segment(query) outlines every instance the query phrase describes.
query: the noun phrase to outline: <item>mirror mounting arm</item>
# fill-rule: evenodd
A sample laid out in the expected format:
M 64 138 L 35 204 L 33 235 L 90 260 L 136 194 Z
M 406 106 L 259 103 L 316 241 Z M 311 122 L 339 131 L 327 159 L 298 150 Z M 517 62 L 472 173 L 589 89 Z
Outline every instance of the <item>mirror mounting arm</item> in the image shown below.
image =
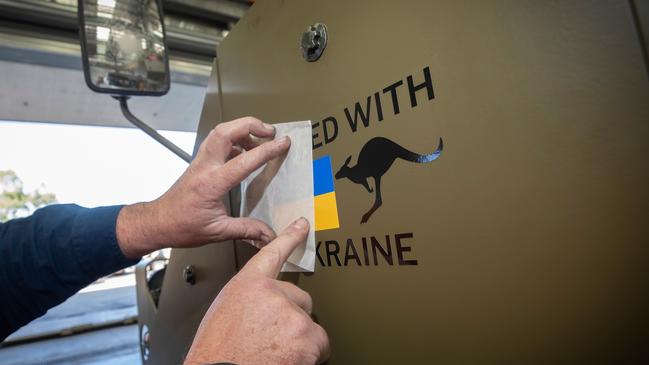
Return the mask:
M 120 104 L 121 110 L 126 119 L 135 126 L 143 131 L 155 140 L 161 144 L 182 159 L 188 163 L 191 163 L 192 156 L 190 155 L 175 144 L 161 135 L 154 129 L 133 115 L 129 109 L 127 104 L 128 96 L 114 96 L 114 98 L 118 100 Z

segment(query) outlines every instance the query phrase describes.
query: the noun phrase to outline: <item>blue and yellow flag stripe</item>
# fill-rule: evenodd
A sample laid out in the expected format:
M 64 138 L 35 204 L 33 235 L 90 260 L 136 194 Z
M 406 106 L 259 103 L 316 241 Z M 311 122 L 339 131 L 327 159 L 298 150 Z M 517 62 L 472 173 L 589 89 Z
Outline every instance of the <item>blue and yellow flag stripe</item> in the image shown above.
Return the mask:
M 319 231 L 339 228 L 339 223 L 336 196 L 331 161 L 330 156 L 325 156 L 313 161 L 314 195 L 315 219 L 315 230 Z

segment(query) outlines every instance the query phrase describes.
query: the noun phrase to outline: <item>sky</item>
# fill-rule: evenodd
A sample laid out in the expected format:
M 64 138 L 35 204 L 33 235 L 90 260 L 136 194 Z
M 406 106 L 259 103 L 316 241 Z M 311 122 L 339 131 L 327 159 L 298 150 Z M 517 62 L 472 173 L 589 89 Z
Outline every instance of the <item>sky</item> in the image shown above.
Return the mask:
M 14 170 L 24 183 L 25 191 L 32 191 L 44 185 L 41 191 L 55 193 L 59 203 L 74 203 L 88 207 L 124 204 L 153 200 L 165 192 L 182 173 L 187 166 L 185 162 L 140 130 L 132 128 L 119 128 L 5 121 L 0 121 L 0 170 Z M 191 154 L 195 140 L 195 132 L 157 131 Z

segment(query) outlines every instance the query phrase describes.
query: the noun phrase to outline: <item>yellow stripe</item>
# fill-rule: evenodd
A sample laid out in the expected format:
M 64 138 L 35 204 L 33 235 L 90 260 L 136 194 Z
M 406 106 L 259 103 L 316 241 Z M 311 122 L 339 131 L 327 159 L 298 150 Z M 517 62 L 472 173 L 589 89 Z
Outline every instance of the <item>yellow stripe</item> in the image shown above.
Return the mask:
M 339 228 L 339 222 L 337 208 L 336 197 L 335 192 L 325 193 L 314 197 L 315 215 L 315 230 L 318 231 Z

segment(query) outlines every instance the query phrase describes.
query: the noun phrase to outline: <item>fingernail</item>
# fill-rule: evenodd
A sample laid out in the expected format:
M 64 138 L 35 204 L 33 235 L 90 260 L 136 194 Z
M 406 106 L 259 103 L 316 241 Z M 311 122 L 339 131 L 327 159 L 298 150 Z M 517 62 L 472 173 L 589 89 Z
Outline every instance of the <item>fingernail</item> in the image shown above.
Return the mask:
M 262 234 L 260 238 L 261 238 L 261 239 L 264 243 L 268 243 L 272 240 L 271 239 L 268 235 L 264 234 Z
M 269 124 L 265 123 L 263 123 L 265 129 L 267 129 L 269 131 L 274 131 L 275 129 L 275 127 Z
M 303 217 L 302 217 L 295 221 L 294 226 L 299 229 L 301 230 L 305 230 L 308 229 L 309 225 L 309 223 L 307 219 Z

